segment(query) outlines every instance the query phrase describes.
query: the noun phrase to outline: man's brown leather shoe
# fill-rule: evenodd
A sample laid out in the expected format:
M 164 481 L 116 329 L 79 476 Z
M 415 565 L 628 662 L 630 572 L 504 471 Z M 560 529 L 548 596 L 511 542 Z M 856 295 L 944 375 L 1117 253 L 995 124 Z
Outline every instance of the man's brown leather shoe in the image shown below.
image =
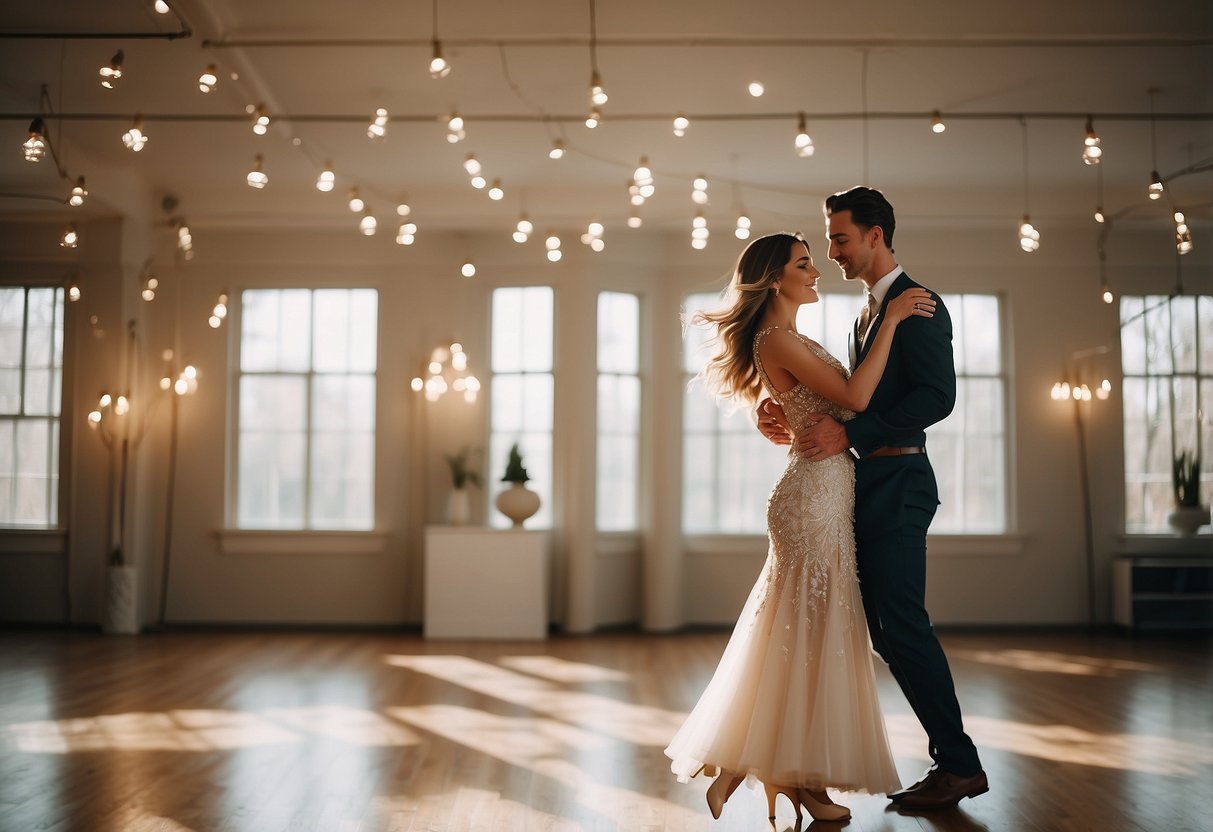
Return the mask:
M 911 786 L 898 792 L 892 793 L 888 795 L 889 800 L 898 805 L 907 795 L 933 783 L 940 773 L 941 773 L 937 766 L 931 766 L 920 780 Z
M 955 807 L 962 798 L 973 798 L 989 791 L 987 776 L 983 771 L 970 777 L 963 777 L 936 769 L 929 773 L 922 785 L 906 792 L 897 802 L 899 808 L 915 810 L 924 809 L 938 809 Z

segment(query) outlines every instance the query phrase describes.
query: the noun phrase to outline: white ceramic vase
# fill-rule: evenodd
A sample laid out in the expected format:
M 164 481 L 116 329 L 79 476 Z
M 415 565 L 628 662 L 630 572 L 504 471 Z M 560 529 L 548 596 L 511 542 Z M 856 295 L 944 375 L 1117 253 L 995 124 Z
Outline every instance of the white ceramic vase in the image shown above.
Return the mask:
M 468 525 L 471 521 L 471 513 L 470 496 L 467 488 L 453 488 L 448 497 L 446 512 L 446 519 L 449 526 L 461 526 Z
M 539 510 L 540 504 L 539 495 L 527 488 L 523 482 L 513 482 L 510 487 L 498 494 L 495 501 L 496 506 L 501 513 L 513 521 L 513 528 L 522 528 L 525 520 L 533 515 Z
M 1211 523 L 1210 508 L 1206 506 L 1197 507 L 1179 506 L 1167 516 L 1168 523 L 1179 536 L 1193 536 L 1201 526 Z
M 138 587 L 136 566 L 131 565 L 113 565 L 106 568 L 106 602 L 104 612 L 103 629 L 107 634 L 136 634 L 139 630 L 137 609 Z

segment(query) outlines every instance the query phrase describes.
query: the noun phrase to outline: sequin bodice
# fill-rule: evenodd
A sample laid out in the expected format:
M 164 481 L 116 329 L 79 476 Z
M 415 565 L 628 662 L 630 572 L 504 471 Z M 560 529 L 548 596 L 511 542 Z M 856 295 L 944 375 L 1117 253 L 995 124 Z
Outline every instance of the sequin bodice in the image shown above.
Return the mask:
M 769 495 L 767 517 L 771 546 L 765 570 L 768 587 L 764 597 L 790 596 L 794 606 L 821 610 L 837 603 L 849 608 L 853 594 L 840 589 L 855 582 L 854 499 L 854 462 L 847 452 L 814 462 L 796 453 L 793 441 L 787 467 Z M 806 427 L 811 413 L 828 413 L 840 422 L 850 420 L 855 414 L 799 383 L 788 391 L 776 392 L 758 356 L 759 345 L 776 327 L 767 327 L 756 334 L 754 342 L 754 363 L 764 385 L 781 408 L 794 435 Z M 844 377 L 849 375 L 841 363 L 820 346 L 796 332 L 792 332 L 805 346 Z M 853 617 L 849 614 L 843 617 L 848 623 Z

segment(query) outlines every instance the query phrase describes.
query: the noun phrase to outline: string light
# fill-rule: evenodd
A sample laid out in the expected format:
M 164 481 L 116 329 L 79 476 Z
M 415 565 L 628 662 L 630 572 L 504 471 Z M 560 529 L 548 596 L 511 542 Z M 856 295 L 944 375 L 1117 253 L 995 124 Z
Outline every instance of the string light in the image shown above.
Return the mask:
M 252 112 L 253 118 L 252 130 L 256 135 L 264 135 L 267 133 L 270 120 L 264 104 L 258 104 Z
M 434 39 L 432 44 L 433 48 L 431 61 L 429 65 L 430 78 L 439 79 L 447 77 L 451 71 L 451 66 L 444 57 L 442 52 L 442 48 L 439 40 Z
M 70 206 L 77 207 L 81 206 L 89 194 L 85 186 L 85 177 L 80 175 L 77 179 L 70 196 L 68 202 Z
M 704 205 L 708 203 L 708 193 L 707 195 L 708 181 L 701 175 L 693 181 L 692 202 L 699 205 Z
M 400 224 L 395 242 L 399 245 L 410 246 L 415 242 L 415 237 L 417 230 L 417 226 L 411 222 Z
M 79 243 L 79 235 L 75 223 L 69 223 L 62 235 L 59 243 L 61 247 L 72 249 L 76 248 Z
M 143 119 L 140 115 L 136 115 L 131 128 L 122 135 L 122 141 L 125 146 L 133 152 L 140 152 L 146 144 L 149 138 L 143 131 L 144 127 Z
M 1158 170 L 1156 147 L 1155 98 L 1158 89 L 1152 87 L 1147 91 L 1149 96 L 1150 108 L 1151 149 L 1152 163 L 1151 179 L 1148 188 L 1148 196 L 1150 200 L 1158 200 L 1164 192 L 1164 186 Z
M 559 237 L 551 230 L 549 230 L 546 237 L 545 244 L 547 259 L 551 262 L 557 262 L 562 258 L 561 241 Z
M 604 231 L 604 225 L 596 219 L 588 224 L 586 232 L 581 235 L 581 242 L 589 247 L 595 252 L 600 252 L 604 250 L 605 244 L 602 238 Z
M 646 156 L 641 156 L 638 165 L 633 174 L 632 182 L 629 188 L 632 198 L 633 205 L 639 206 L 655 194 L 655 181 Z
M 33 119 L 29 127 L 29 136 L 22 146 L 25 160 L 31 162 L 39 162 L 44 158 L 47 147 L 47 142 L 45 134 L 45 124 L 41 117 Z
M 1165 188 L 1159 173 L 1156 169 L 1151 172 L 1151 180 L 1148 189 L 1148 195 L 1150 200 L 1158 200 L 1164 192 Z
M 943 121 L 940 110 L 935 110 L 932 115 L 931 129 L 936 134 L 940 134 L 946 131 L 946 125 Z
M 631 210 L 627 219 L 628 228 L 637 229 L 643 226 L 643 221 L 638 208 L 634 207 Z
M 386 133 L 386 127 L 388 120 L 388 114 L 386 109 L 382 108 L 377 108 L 373 117 L 367 129 L 367 136 L 372 140 L 384 139 Z
M 701 250 L 706 248 L 710 233 L 707 225 L 707 221 L 702 210 L 698 210 L 695 215 L 692 223 L 691 244 L 694 249 Z
M 512 235 L 513 240 L 517 243 L 521 244 L 527 242 L 531 233 L 533 233 L 534 228 L 533 224 L 529 219 L 526 213 L 522 213 L 517 223 L 516 228 Z
M 593 70 L 591 75 L 590 96 L 591 105 L 600 106 L 605 105 L 609 99 L 603 87 L 601 77 L 597 70 Z
M 763 84 L 755 81 L 750 83 L 748 86 L 748 91 L 751 96 L 755 98 L 761 97 L 765 93 L 765 88 Z
M 365 236 L 371 236 L 375 234 L 377 230 L 377 220 L 367 207 L 364 211 L 359 223 L 359 230 Z
M 156 294 L 156 290 L 159 284 L 158 279 L 153 275 L 149 269 L 145 274 L 143 288 L 141 292 L 141 296 L 144 301 L 149 302 L 154 301 Z
M 476 273 L 476 268 L 473 262 L 468 258 L 461 266 L 461 275 L 467 278 L 475 277 Z
M 398 216 L 403 217 L 408 217 L 411 213 L 411 207 L 406 203 L 401 203 L 397 205 L 396 211 Z
M 80 300 L 82 296 L 81 288 L 74 280 L 68 287 L 67 292 L 67 298 L 69 302 L 76 302 Z
M 268 183 L 268 177 L 263 168 L 263 155 L 259 153 L 254 156 L 254 165 L 246 177 L 246 181 L 249 186 L 258 189 L 263 189 Z
M 324 168 L 318 177 L 316 184 L 317 190 L 327 193 L 333 191 L 335 184 L 335 175 L 333 171 L 331 162 L 326 162 Z
M 488 193 L 489 198 L 495 201 L 501 201 L 505 195 L 501 185 L 500 179 L 494 179 Z
M 361 213 L 366 205 L 359 195 L 359 190 L 356 186 L 349 191 L 348 203 L 349 211 L 356 213 Z
M 199 77 L 198 82 L 199 90 L 203 93 L 210 93 L 218 84 L 217 67 L 214 63 L 210 63 L 204 70 Z
M 100 82 L 103 87 L 107 89 L 114 89 L 117 84 L 123 76 L 122 66 L 124 59 L 124 52 L 120 49 L 114 55 L 108 65 L 102 66 L 99 70 Z
M 1106 217 L 1103 207 L 1103 170 L 1102 166 L 1096 166 L 1097 182 L 1097 204 L 1093 214 L 1094 218 L 1096 222 L 1102 224 L 1106 222 Z
M 564 142 L 558 138 L 553 140 L 553 145 L 548 154 L 549 158 L 555 160 L 563 158 L 566 152 Z
M 601 121 L 601 113 L 597 107 L 592 107 L 590 112 L 585 121 L 586 128 L 594 129 L 598 127 Z
M 815 150 L 812 140 L 807 130 L 807 124 L 805 114 L 802 112 L 798 114 L 798 121 L 797 134 L 794 140 L 794 147 L 796 152 L 799 157 L 804 158 L 810 157 L 814 154 Z
M 153 7 L 156 12 L 163 15 L 168 13 L 171 10 L 165 0 L 155 0 Z
M 463 118 L 456 113 L 452 113 L 447 120 L 447 139 L 448 143 L 454 144 L 466 138 L 465 123 Z
M 1082 160 L 1087 166 L 1100 165 L 1102 155 L 1101 140 L 1094 131 L 1092 118 L 1089 115 L 1086 122 L 1086 132 L 1082 154 Z
M 189 260 L 193 258 L 192 235 L 188 226 L 184 220 L 179 220 L 177 224 L 177 246 L 184 259 Z
M 227 311 L 228 296 L 225 292 L 219 294 L 217 302 L 212 309 L 212 313 L 208 320 L 208 324 L 213 328 L 218 329 L 227 317 Z
M 684 115 L 680 113 L 673 119 L 672 127 L 674 136 L 679 137 L 684 137 L 690 124 L 689 120 Z
M 751 233 L 751 220 L 746 214 L 743 209 L 739 214 L 736 221 L 736 227 L 734 233 L 736 238 L 740 240 L 744 240 L 749 238 Z
M 1186 222 L 1185 215 L 1180 211 L 1176 210 L 1173 215 L 1175 224 L 1176 246 L 1177 254 L 1182 255 L 1189 253 L 1193 248 L 1193 244 L 1190 230 Z

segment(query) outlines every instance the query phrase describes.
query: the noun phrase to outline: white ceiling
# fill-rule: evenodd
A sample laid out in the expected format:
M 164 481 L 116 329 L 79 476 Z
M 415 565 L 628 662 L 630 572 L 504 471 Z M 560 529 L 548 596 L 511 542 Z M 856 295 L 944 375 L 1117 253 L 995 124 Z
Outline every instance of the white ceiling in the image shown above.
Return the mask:
M 1157 120 L 1157 165 L 1164 175 L 1213 156 L 1213 5 L 1206 0 L 1086 2 L 934 3 L 654 2 L 598 0 L 598 63 L 610 98 L 597 131 L 584 127 L 589 79 L 589 2 L 439 0 L 439 31 L 454 71 L 441 81 L 429 78 L 430 1 L 175 0 L 194 35 L 178 40 L 123 38 L 4 38 L 0 62 L 0 192 L 65 197 L 69 187 L 50 164 L 29 165 L 18 153 L 43 83 L 62 121 L 49 120 L 67 172 L 107 182 L 115 172 L 140 179 L 157 196 L 171 192 L 194 226 L 237 224 L 354 225 L 343 194 L 357 184 L 386 228 L 397 201 L 407 198 L 421 227 L 510 230 L 524 205 L 539 226 L 583 226 L 593 215 L 620 226 L 628 211 L 626 184 L 641 154 L 649 156 L 658 193 L 642 210 L 648 227 L 690 228 L 692 177 L 708 176 L 712 224 L 731 224 L 739 201 L 764 226 L 816 223 L 822 196 L 862 181 L 887 190 L 903 216 L 1016 222 L 1025 205 L 1020 113 L 1028 113 L 1030 204 L 1036 222 L 1090 222 L 1097 174 L 1079 161 L 1085 113 L 1094 113 L 1105 150 L 1105 205 L 1150 210 L 1143 197 L 1151 165 L 1149 87 L 1158 113 L 1202 117 Z M 0 9 L 0 32 L 74 33 L 171 31 L 177 23 L 140 0 L 41 0 Z M 490 178 L 501 177 L 507 197 L 497 204 L 469 186 L 460 162 L 474 152 Z M 1187 207 L 1213 202 L 1213 172 L 1176 180 L 1172 199 Z M 223 46 L 250 40 L 387 39 L 397 45 Z M 112 92 L 100 87 L 96 70 L 120 47 L 126 52 L 125 77 Z M 802 160 L 791 149 L 797 111 L 806 111 L 817 153 Z M 133 155 L 118 140 L 136 112 L 145 114 L 149 145 Z M 364 129 L 376 107 L 412 121 L 390 123 L 386 142 L 370 143 Z M 266 137 L 252 134 L 243 107 L 263 100 L 276 119 Z M 467 140 L 451 146 L 437 117 L 456 109 L 467 119 Z M 256 192 L 243 181 L 256 153 L 264 154 L 270 187 Z M 197 91 L 196 77 L 210 61 L 220 65 L 222 81 L 210 96 Z M 47 201 L 0 198 L 3 212 L 60 210 Z M 326 159 L 336 168 L 338 188 L 326 196 L 312 186 Z M 949 121 L 946 134 L 933 135 L 926 117 L 895 118 L 939 109 Z M 686 138 L 673 137 L 669 119 L 681 110 L 693 118 Z M 572 151 L 560 162 L 546 158 L 553 137 L 563 137 Z M 87 211 L 116 210 L 103 189 L 94 189 Z M 762 80 L 768 91 L 758 100 L 745 91 L 751 80 Z M 963 120 L 976 113 L 1007 117 Z

